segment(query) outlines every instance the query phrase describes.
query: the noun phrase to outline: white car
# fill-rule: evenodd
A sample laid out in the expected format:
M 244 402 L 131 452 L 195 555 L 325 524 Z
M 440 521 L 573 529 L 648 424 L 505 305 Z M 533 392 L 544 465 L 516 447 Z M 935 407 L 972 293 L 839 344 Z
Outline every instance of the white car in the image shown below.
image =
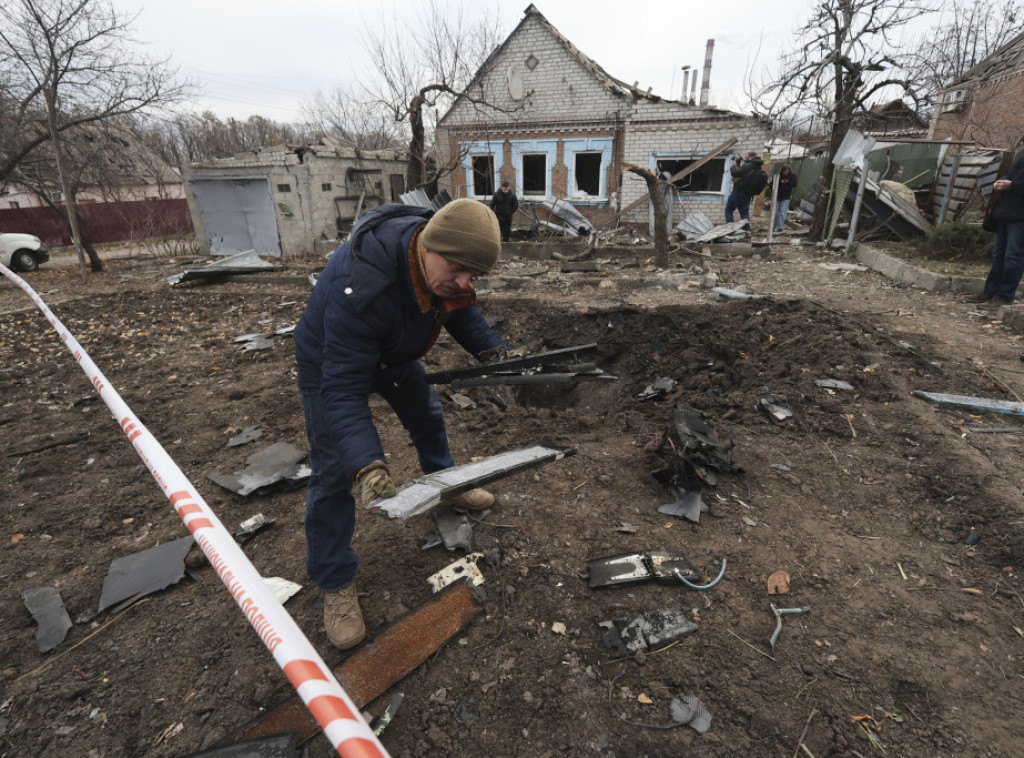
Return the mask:
M 15 271 L 28 272 L 34 271 L 43 263 L 50 260 L 50 252 L 40 239 L 34 235 L 18 233 L 0 233 L 0 263 Z

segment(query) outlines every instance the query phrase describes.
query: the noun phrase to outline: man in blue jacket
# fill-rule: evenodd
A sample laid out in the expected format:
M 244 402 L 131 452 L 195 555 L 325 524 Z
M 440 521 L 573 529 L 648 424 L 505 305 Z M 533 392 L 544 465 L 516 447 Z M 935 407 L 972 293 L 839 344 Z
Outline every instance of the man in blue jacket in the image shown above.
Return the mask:
M 355 519 L 354 482 L 364 505 L 397 492 L 368 403 L 371 392 L 381 395 L 395 411 L 413 441 L 424 474 L 455 465 L 446 434 L 443 410 L 433 389 L 426 381 L 421 357 L 434 345 L 442 325 L 465 350 L 484 362 L 504 356 L 509 345 L 487 325 L 477 307 L 471 278 L 492 270 L 501 248 L 497 218 L 483 203 L 460 198 L 436 212 L 403 205 L 384 205 L 361 217 L 348 240 L 331 257 L 294 332 L 297 364 L 312 468 L 306 506 L 307 572 L 324 595 L 324 624 L 331 643 L 344 650 L 363 641 L 366 631 L 354 584 L 359 557 L 350 545 Z M 477 511 L 493 504 L 494 496 L 479 488 L 447 504 Z

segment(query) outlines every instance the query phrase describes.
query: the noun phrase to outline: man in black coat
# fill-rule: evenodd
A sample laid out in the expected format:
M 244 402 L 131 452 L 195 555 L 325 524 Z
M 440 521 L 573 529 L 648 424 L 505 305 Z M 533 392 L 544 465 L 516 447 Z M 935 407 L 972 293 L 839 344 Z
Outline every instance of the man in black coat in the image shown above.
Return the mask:
M 490 202 L 490 207 L 497 217 L 499 223 L 501 242 L 509 242 L 512 219 L 518 208 L 518 201 L 516 195 L 512 192 L 508 181 L 503 181 L 499 191 L 494 194 Z
M 982 308 L 994 310 L 1014 302 L 1016 291 L 1024 274 L 1024 144 L 1022 144 L 1007 174 L 994 183 L 993 188 L 996 194 L 990 214 L 996 223 L 992 264 L 982 293 L 970 299 Z
M 756 152 L 749 151 L 745 160 L 741 163 L 735 159 L 730 171 L 733 182 L 733 189 L 728 198 L 725 210 L 725 217 L 726 223 L 732 223 L 734 211 L 738 211 L 741 220 L 749 222 L 749 209 L 752 199 L 763 190 L 767 182 L 767 176 L 762 168 L 763 162 Z

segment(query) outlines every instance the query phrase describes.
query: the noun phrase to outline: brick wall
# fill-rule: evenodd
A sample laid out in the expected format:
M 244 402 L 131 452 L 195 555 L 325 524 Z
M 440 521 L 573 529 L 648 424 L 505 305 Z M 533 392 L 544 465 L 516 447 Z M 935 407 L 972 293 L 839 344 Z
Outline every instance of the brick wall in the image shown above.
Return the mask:
M 971 140 L 983 147 L 1012 150 L 1024 136 L 1024 71 L 1020 71 L 992 82 L 976 90 L 965 92 L 964 100 L 957 110 L 942 112 L 942 105 L 937 106 L 932 128 L 932 136 L 936 139 Z

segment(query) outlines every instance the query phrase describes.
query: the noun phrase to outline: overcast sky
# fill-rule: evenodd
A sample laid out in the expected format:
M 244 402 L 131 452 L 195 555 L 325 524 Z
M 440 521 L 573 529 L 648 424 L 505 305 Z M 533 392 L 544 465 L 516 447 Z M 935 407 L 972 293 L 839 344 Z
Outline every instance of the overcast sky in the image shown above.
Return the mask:
M 413 19 L 428 6 L 427 0 L 377 0 L 373 2 L 302 0 L 293 3 L 262 0 L 112 0 L 116 8 L 128 14 L 138 14 L 134 24 L 135 35 L 152 55 L 167 56 L 186 74 L 198 80 L 204 93 L 191 107 L 241 119 L 255 113 L 277 121 L 299 121 L 299 102 L 317 88 L 329 90 L 341 83 L 349 83 L 366 70 L 360 31 L 392 22 L 392 18 Z M 711 105 L 747 112 L 744 84 L 751 70 L 758 74 L 766 66 L 774 68 L 781 50 L 793 39 L 793 32 L 809 15 L 814 0 L 774 0 L 757 4 L 744 0 L 634 0 L 606 5 L 589 0 L 548 0 L 536 3 L 538 9 L 560 32 L 613 76 L 668 98 L 680 97 L 683 64 L 701 70 L 708 39 L 715 39 L 711 77 Z M 528 0 L 517 5 L 501 3 L 501 27 L 504 36 L 520 22 Z M 493 12 L 497 4 L 477 2 L 464 4 L 467 14 Z

